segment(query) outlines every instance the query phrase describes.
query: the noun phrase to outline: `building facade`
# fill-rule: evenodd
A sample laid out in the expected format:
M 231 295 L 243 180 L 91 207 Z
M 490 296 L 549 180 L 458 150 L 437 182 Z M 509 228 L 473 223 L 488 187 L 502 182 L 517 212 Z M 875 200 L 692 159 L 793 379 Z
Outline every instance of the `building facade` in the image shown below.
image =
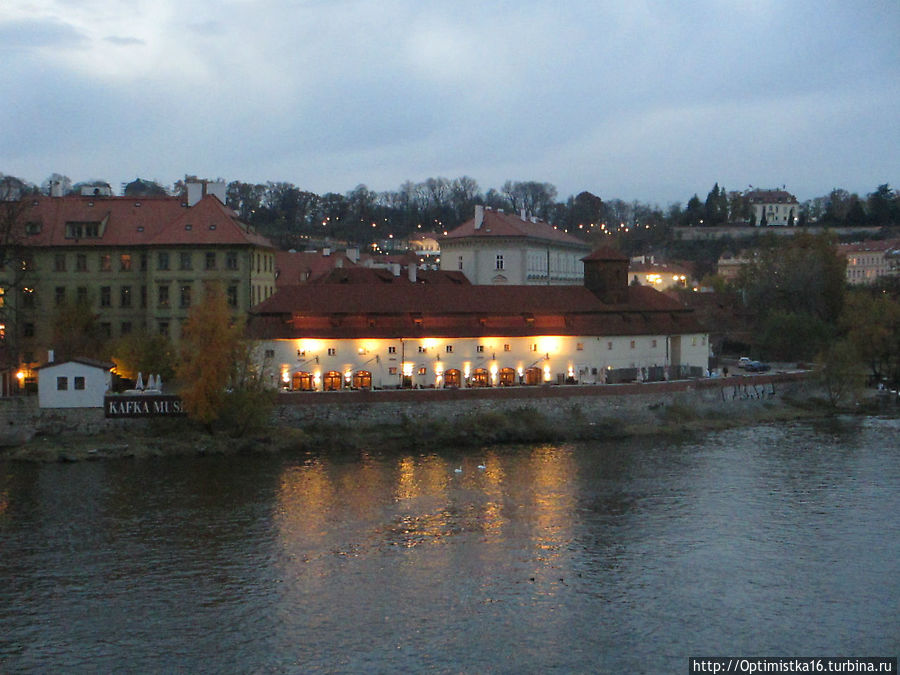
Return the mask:
M 900 252 L 900 239 L 878 240 L 838 245 L 838 250 L 847 260 L 846 274 L 847 282 L 852 285 L 861 285 L 873 283 L 879 278 L 900 275 L 900 270 L 897 265 L 897 257 Z
M 105 395 L 112 389 L 112 372 L 114 364 L 85 359 L 75 359 L 60 363 L 49 363 L 38 370 L 38 394 L 40 408 L 65 408 L 102 407 Z
M 476 205 L 474 217 L 440 238 L 440 270 L 462 271 L 473 285 L 569 285 L 582 283 L 584 272 L 582 259 L 591 249 L 586 243 L 542 221 L 528 217 L 525 213 L 511 214 Z
M 764 190 L 758 189 L 747 192 L 747 198 L 750 205 L 752 222 L 757 226 L 795 226 L 800 214 L 799 203 L 795 197 L 784 190 Z
M 272 386 L 304 391 L 405 387 L 422 388 L 517 386 L 655 380 L 702 374 L 708 366 L 708 337 L 689 309 L 651 288 L 627 285 L 628 259 L 606 250 L 583 259 L 586 271 L 583 286 L 499 286 L 489 289 L 477 285 L 446 283 L 367 284 L 327 283 L 286 288 L 251 311 L 250 329 L 258 340 Z
M 18 238 L 25 256 L 22 270 L 0 270 L 0 283 L 7 334 L 13 330 L 19 362 L 27 374 L 44 361 L 48 350 L 53 348 L 53 319 L 61 308 L 76 305 L 94 313 L 103 337 L 117 338 L 139 330 L 166 335 L 177 342 L 191 307 L 201 300 L 208 283 L 220 284 L 233 311 L 241 315 L 276 292 L 274 250 L 269 241 L 241 223 L 216 195 L 192 192 L 192 203 L 178 197 L 135 198 L 95 196 L 35 197 L 27 204 Z M 13 287 L 9 285 L 14 273 L 21 272 Z

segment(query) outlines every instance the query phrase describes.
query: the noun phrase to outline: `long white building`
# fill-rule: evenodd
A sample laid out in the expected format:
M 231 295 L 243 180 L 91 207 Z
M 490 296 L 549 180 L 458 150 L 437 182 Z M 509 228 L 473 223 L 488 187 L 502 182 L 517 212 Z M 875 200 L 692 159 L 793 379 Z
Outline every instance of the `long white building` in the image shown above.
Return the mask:
M 584 258 L 584 284 L 576 286 L 499 286 L 488 288 L 468 283 L 457 274 L 436 283 L 411 275 L 385 275 L 373 283 L 322 283 L 283 288 L 251 311 L 250 331 L 259 340 L 273 383 L 290 390 L 335 390 L 349 388 L 527 386 L 548 383 L 594 383 L 663 379 L 702 374 L 708 366 L 708 336 L 687 307 L 649 287 L 627 286 L 628 259 L 606 248 Z

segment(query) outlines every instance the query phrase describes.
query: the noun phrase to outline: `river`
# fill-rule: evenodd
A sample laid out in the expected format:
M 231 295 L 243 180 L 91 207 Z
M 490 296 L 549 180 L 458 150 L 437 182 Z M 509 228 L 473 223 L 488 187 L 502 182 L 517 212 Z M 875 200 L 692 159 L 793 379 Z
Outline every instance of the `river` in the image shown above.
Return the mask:
M 688 656 L 897 656 L 900 644 L 900 419 L 848 418 L 832 422 L 772 424 L 673 438 L 491 448 L 479 451 L 327 453 L 105 461 L 64 464 L 0 463 L 0 672 L 225 672 L 230 673 L 481 672 L 686 672 Z

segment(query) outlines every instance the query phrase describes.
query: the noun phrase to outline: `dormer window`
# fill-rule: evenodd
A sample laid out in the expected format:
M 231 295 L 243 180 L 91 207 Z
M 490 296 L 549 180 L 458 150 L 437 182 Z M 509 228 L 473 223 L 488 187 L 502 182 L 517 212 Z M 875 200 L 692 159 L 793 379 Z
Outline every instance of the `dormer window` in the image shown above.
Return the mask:
M 66 223 L 66 238 L 73 239 L 87 239 L 100 237 L 100 222 L 88 222 L 70 221 Z

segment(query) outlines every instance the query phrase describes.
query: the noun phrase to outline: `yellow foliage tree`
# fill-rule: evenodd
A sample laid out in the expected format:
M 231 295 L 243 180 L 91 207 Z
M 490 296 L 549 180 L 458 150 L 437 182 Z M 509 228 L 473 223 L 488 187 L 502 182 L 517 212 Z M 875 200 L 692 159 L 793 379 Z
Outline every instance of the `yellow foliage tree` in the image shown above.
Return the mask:
M 204 300 L 192 308 L 183 330 L 176 376 L 180 383 L 180 394 L 189 416 L 211 430 L 213 424 L 219 417 L 226 403 L 227 389 L 236 361 L 239 357 L 243 339 L 244 325 L 242 320 L 235 321 L 230 311 L 221 287 L 217 285 L 207 285 Z

